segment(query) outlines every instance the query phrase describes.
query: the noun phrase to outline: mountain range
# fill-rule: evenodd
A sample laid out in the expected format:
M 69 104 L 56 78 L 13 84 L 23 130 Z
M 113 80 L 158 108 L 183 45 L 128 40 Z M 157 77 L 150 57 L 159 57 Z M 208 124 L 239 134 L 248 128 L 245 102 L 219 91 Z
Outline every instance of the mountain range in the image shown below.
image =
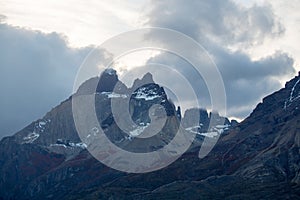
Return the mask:
M 107 69 L 98 77 L 92 78 L 83 83 L 76 93 L 46 114 L 43 118 L 33 122 L 12 136 L 3 138 L 0 143 L 0 199 L 300 199 L 300 74 L 285 84 L 284 88 L 264 98 L 247 118 L 240 123 L 231 121 L 215 112 L 208 112 L 204 109 L 196 108 L 187 109 L 182 115 L 180 107 L 175 105 L 168 97 L 164 89 L 153 81 L 152 75 L 148 73 L 141 79 L 135 80 L 131 88 L 126 87 L 118 78 L 117 72 L 112 69 Z M 123 172 L 107 167 L 92 156 L 88 150 L 94 132 L 98 132 L 96 126 L 83 140 L 77 132 L 72 113 L 72 98 L 93 94 L 95 98 L 95 111 L 101 128 L 112 143 L 123 149 L 137 153 L 154 151 L 161 148 L 170 142 L 182 124 L 185 134 L 196 134 L 195 139 L 189 149 L 173 163 L 161 170 L 145 173 L 131 173 Z M 129 101 L 129 113 L 134 124 L 128 128 L 129 134 L 119 127 L 113 114 L 111 104 L 116 99 Z M 148 130 L 151 134 L 150 124 L 164 115 L 166 120 L 159 133 L 146 139 L 142 139 L 137 136 Z M 199 159 L 199 150 L 206 137 L 211 138 L 219 138 L 217 143 L 212 150 L 206 157 Z M 210 123 L 211 119 L 219 123 Z M 118 117 L 122 118 L 123 112 Z M 154 109 L 152 105 L 158 105 Z M 97 87 L 93 90 L 95 83 Z

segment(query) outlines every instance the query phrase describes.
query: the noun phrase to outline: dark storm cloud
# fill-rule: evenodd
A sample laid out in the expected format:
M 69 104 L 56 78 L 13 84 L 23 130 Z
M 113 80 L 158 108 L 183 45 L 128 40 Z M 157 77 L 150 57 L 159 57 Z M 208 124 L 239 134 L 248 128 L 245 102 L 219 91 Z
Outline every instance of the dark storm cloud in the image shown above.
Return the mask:
M 234 44 L 241 43 L 254 44 L 263 41 L 265 37 L 273 37 L 284 33 L 284 28 L 276 19 L 270 6 L 255 6 L 247 9 L 239 6 L 229 0 L 212 0 L 208 1 L 202 0 L 193 0 L 189 1 L 177 0 L 167 0 L 165 1 L 152 1 L 150 4 L 151 6 L 147 15 L 147 24 L 150 25 L 164 27 L 174 29 L 182 32 L 204 43 L 207 38 L 223 44 Z
M 277 52 L 271 56 L 266 57 L 254 62 L 246 55 L 238 52 L 232 53 L 223 50 L 223 51 L 215 52 L 215 60 L 224 80 L 228 103 L 228 114 L 236 117 L 243 118 L 247 116 L 261 99 L 265 96 L 280 88 L 281 86 L 280 80 L 283 80 L 295 73 L 293 66 L 294 60 L 286 54 L 281 52 Z
M 284 28 L 274 15 L 270 6 L 256 6 L 249 8 L 243 8 L 228 0 L 194 1 L 171 0 L 169 1 L 152 1 L 151 7 L 147 16 L 148 20 L 147 25 L 174 29 L 183 33 L 191 37 L 204 46 L 216 64 L 224 80 L 228 106 L 228 116 L 242 118 L 247 116 L 263 96 L 267 95 L 281 87 L 280 80 L 291 77 L 295 72 L 293 65 L 295 61 L 286 54 L 282 52 L 277 52 L 270 56 L 254 61 L 246 54 L 241 51 L 233 51 L 231 47 L 234 47 L 240 50 L 264 42 L 265 38 L 274 38 L 278 37 L 284 33 Z M 193 72 L 188 70 L 188 67 L 183 63 L 165 54 L 161 54 L 155 58 L 151 59 L 151 62 L 160 62 L 180 66 L 189 79 L 198 87 L 197 91 L 202 95 L 207 97 L 206 99 L 201 99 L 205 106 L 209 100 L 204 82 L 197 77 L 193 78 Z M 170 42 L 168 46 L 173 46 Z
M 78 68 L 90 49 L 74 49 L 68 48 L 64 39 L 61 35 L 54 33 L 48 34 L 44 34 L 40 32 L 27 30 L 10 26 L 0 22 L 0 90 L 1 94 L 0 105 L 0 138 L 5 135 L 12 134 L 34 120 L 41 117 L 53 107 L 66 98 L 72 93 L 73 82 Z

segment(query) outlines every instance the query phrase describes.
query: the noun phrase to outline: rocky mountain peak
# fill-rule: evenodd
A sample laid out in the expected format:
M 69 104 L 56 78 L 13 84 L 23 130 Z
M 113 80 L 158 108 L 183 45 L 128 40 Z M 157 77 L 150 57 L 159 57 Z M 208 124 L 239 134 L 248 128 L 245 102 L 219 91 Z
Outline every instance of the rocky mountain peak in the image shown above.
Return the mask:
M 97 88 L 96 92 L 97 91 L 98 93 L 105 92 L 111 92 L 113 91 L 115 86 L 118 82 L 119 81 L 118 76 L 116 70 L 115 70 L 111 68 L 107 68 L 109 69 L 105 69 L 100 76 Z
M 149 73 L 146 73 L 140 80 L 139 78 L 135 80 L 133 84 L 132 89 L 135 90 L 140 87 L 147 84 L 154 83 L 153 76 L 152 74 L 148 72 Z
M 141 80 L 147 82 L 154 82 L 153 79 L 153 75 L 149 72 L 147 72 L 143 77 Z
M 117 71 L 115 69 L 111 68 L 107 68 L 107 70 L 106 68 L 102 74 L 104 74 L 102 75 L 106 74 L 110 76 L 117 76 Z

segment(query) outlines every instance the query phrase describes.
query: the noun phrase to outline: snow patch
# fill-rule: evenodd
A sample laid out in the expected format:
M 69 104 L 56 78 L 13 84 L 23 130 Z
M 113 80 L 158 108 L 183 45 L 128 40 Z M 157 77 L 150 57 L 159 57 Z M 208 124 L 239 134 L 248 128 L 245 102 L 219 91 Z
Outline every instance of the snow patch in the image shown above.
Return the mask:
M 62 147 L 66 148 L 68 147 L 64 144 L 50 144 L 50 147 Z
M 147 101 L 152 100 L 153 100 L 160 97 L 159 95 L 148 96 L 147 94 L 139 94 L 134 98 L 137 99 L 143 99 Z
M 200 135 L 207 137 L 213 138 L 219 135 L 219 133 L 217 132 L 200 132 L 197 130 L 201 128 L 201 126 L 194 126 L 192 127 L 186 128 L 185 130 L 195 134 Z
M 300 95 L 299 95 L 295 97 L 292 96 L 294 96 L 294 92 L 297 85 L 299 84 L 300 80 L 300 79 L 298 79 L 292 88 L 289 96 L 288 100 L 285 101 L 284 105 L 284 109 L 285 109 L 289 106 L 290 106 L 293 101 L 295 101 L 295 100 L 300 98 Z
M 194 126 L 192 127 L 191 127 L 184 129 L 190 132 L 198 134 L 199 133 L 198 130 L 199 128 L 200 130 L 201 126 Z
M 213 138 L 219 136 L 221 134 L 225 131 L 229 129 L 230 125 L 226 124 L 227 125 L 216 125 L 215 127 L 211 128 L 209 132 L 199 132 L 199 130 L 203 124 L 200 124 L 202 125 L 190 127 L 185 129 L 185 130 L 195 134 L 200 135 L 207 137 Z
M 45 126 L 46 124 L 46 122 L 42 121 L 39 122 L 39 127 Z
M 229 127 L 231 125 L 226 124 L 224 125 L 216 125 L 216 127 L 214 128 L 219 129 L 224 129 Z
M 45 131 L 47 123 L 49 123 L 52 121 L 49 119 L 44 119 L 46 120 L 41 120 L 35 123 L 34 128 L 34 130 L 33 131 L 37 133 L 41 133 Z
M 197 133 L 200 135 L 211 138 L 217 137 L 219 134 L 218 132 L 207 132 L 205 133 Z
M 231 125 L 226 124 L 224 125 L 217 125 L 213 128 L 212 129 L 212 130 L 218 132 L 216 133 L 220 134 L 224 133 L 224 131 L 228 130 L 230 126 Z
M 29 133 L 26 137 L 23 138 L 24 142 L 22 143 L 32 143 L 37 139 L 38 139 L 40 135 L 38 133 L 32 132 L 33 133 Z
M 291 91 L 289 101 L 292 101 L 293 99 L 293 95 L 295 88 L 298 84 L 300 81 L 300 80 L 299 78 L 293 87 Z
M 112 92 L 101 92 L 101 94 L 105 95 L 109 98 L 126 98 L 129 97 L 125 94 L 120 94 Z
M 62 143 L 50 144 L 50 147 L 57 147 L 72 148 L 76 147 L 79 148 L 86 149 L 87 147 L 87 145 L 86 144 L 82 142 L 78 143 L 73 143 L 69 142 L 71 143 Z M 59 139 L 58 140 L 59 142 Z
M 136 95 L 133 97 L 136 99 L 143 99 L 147 101 L 149 100 L 153 100 L 160 97 L 161 96 L 156 93 L 158 92 L 155 92 L 155 91 L 151 89 L 149 90 L 145 87 L 139 89 L 132 94 Z
M 142 132 L 143 134 L 143 132 L 149 125 L 149 123 L 148 123 L 144 126 L 139 126 L 135 129 L 131 131 L 130 132 L 130 136 L 133 137 L 139 136 Z
M 83 149 L 87 148 L 87 145 L 85 143 L 81 142 L 79 143 L 70 143 L 68 144 L 72 147 L 78 147 Z
M 41 120 L 40 120 L 35 123 L 34 122 L 33 130 L 32 132 L 27 135 L 28 136 L 23 137 L 23 143 L 33 143 L 38 137 L 39 139 L 40 134 L 44 132 L 46 130 L 46 126 L 48 122 L 49 123 L 52 121 L 49 119 L 43 119 Z

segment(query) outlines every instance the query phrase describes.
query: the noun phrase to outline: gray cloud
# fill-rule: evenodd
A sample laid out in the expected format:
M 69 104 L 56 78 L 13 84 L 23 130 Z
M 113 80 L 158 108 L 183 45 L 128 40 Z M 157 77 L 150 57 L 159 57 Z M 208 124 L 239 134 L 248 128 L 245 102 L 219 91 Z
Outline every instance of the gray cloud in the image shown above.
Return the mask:
M 147 24 L 163 27 L 166 27 L 180 31 L 190 36 L 199 41 L 204 42 L 208 39 L 213 40 L 222 44 L 227 44 L 235 45 L 239 43 L 256 44 L 263 41 L 267 37 L 274 37 L 284 33 L 284 28 L 276 19 L 270 6 L 255 6 L 247 9 L 239 6 L 230 0 L 214 0 L 208 1 L 200 0 L 192 0 L 187 2 L 182 0 L 168 0 L 164 1 L 152 1 L 147 16 Z
M 56 33 L 44 34 L 40 32 L 28 30 L 10 26 L 0 22 L 0 90 L 1 94 L 0 107 L 0 138 L 5 135 L 12 134 L 34 120 L 42 116 L 53 107 L 66 98 L 72 93 L 73 82 L 77 71 L 82 61 L 89 51 L 89 48 L 81 49 L 72 49 L 68 47 L 64 38 L 60 35 Z
M 169 28 L 179 31 L 186 34 L 194 39 L 204 46 L 217 65 L 223 77 L 227 95 L 228 107 L 228 115 L 232 117 L 243 118 L 247 116 L 262 97 L 280 88 L 281 87 L 280 80 L 290 78 L 295 72 L 294 65 L 294 60 L 289 56 L 282 52 L 277 52 L 270 56 L 254 61 L 240 49 L 258 44 L 263 43 L 266 38 L 273 38 L 280 37 L 284 32 L 284 28 L 274 15 L 271 7 L 267 5 L 263 6 L 254 6 L 250 8 L 243 8 L 229 0 L 196 1 L 190 1 L 174 0 L 172 1 L 152 1 L 151 6 L 147 15 L 147 25 Z M 209 96 L 204 82 L 197 77 L 194 77 L 193 72 L 188 70 L 187 64 L 173 58 L 166 54 L 161 54 L 150 61 L 178 66 L 194 84 L 201 95 L 202 101 L 204 105 L 209 103 Z M 237 51 L 230 50 L 232 47 L 238 47 Z
M 228 103 L 228 114 L 235 117 L 242 118 L 246 117 L 260 100 L 265 96 L 280 88 L 281 86 L 280 80 L 285 79 L 295 73 L 293 66 L 294 60 L 286 54 L 281 52 L 278 52 L 271 56 L 266 57 L 254 62 L 246 55 L 238 52 L 232 53 L 224 51 L 219 54 L 216 51 L 216 61 L 224 80 Z

